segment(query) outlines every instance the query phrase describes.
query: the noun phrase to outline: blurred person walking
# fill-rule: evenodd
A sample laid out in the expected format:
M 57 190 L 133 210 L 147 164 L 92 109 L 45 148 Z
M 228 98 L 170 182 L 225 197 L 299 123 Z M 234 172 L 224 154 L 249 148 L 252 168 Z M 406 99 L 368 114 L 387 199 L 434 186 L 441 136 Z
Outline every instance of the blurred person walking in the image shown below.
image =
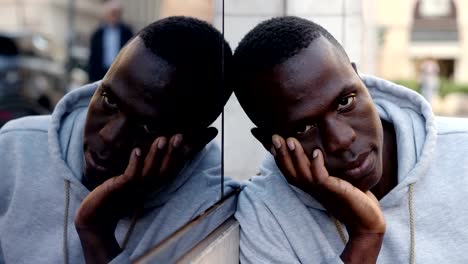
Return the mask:
M 91 38 L 88 71 L 88 77 L 90 82 L 93 82 L 102 79 L 112 63 L 119 51 L 133 35 L 132 29 L 121 21 L 122 9 L 120 1 L 114 0 L 108 0 L 104 5 L 103 21 L 94 32 Z
M 439 71 L 440 71 L 438 63 L 432 59 L 427 59 L 423 61 L 420 67 L 420 90 L 423 97 L 431 104 L 434 96 L 434 94 L 438 95 L 439 85 Z

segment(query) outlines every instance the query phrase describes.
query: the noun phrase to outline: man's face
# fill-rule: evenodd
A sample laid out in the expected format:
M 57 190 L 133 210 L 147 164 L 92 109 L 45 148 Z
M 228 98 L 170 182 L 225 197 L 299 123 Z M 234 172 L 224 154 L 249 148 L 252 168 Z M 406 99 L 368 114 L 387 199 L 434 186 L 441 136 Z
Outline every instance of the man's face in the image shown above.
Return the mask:
M 133 148 L 137 147 L 141 148 L 143 155 L 147 152 L 154 139 L 158 136 L 171 134 L 175 131 L 169 131 L 168 127 L 176 131 L 180 128 L 171 121 L 171 105 L 175 104 L 170 94 L 175 72 L 174 68 L 165 61 L 155 55 L 145 47 L 141 39 L 137 37 L 122 51 L 105 76 L 101 84 L 94 94 L 90 103 L 84 133 L 84 179 L 88 187 L 93 188 L 111 177 L 122 174 L 128 163 L 129 157 Z
M 325 38 L 321 37 L 295 56 L 280 64 L 271 71 L 261 74 L 254 79 L 254 84 L 261 91 L 258 95 L 262 97 L 262 106 L 257 108 L 256 115 L 266 122 L 256 122 L 261 130 L 279 134 L 286 138 L 295 137 L 301 142 L 308 157 L 311 161 L 313 149 L 321 149 L 324 154 L 325 164 L 329 174 L 344 179 L 365 192 L 377 184 L 382 174 L 382 157 L 383 131 L 381 122 L 367 89 L 356 73 L 348 60 Z
M 108 24 L 114 25 L 120 22 L 121 19 L 122 9 L 119 3 L 118 3 L 114 1 L 110 1 L 105 7 L 105 11 L 104 18 Z

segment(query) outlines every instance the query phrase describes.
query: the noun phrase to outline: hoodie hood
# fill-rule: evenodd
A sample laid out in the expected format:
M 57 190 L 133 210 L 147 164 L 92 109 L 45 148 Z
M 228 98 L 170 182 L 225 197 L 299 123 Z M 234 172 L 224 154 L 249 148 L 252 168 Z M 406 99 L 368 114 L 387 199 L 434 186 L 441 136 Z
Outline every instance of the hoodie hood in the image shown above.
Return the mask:
M 78 196 L 83 199 L 90 191 L 81 183 L 83 168 L 83 131 L 85 123 L 88 106 L 91 99 L 99 84 L 100 83 L 96 82 L 73 90 L 64 96 L 57 104 L 51 117 L 51 123 L 48 134 L 49 146 L 49 151 L 52 158 L 64 180 L 69 181 L 76 191 Z
M 361 78 L 367 87 L 381 119 L 393 124 L 395 131 L 397 144 L 398 166 L 398 185 L 380 200 L 380 204 L 382 208 L 391 207 L 398 205 L 401 198 L 406 196 L 408 191 L 408 185 L 416 182 L 425 175 L 433 158 L 436 141 L 437 132 L 434 117 L 429 103 L 419 94 L 407 88 L 373 76 L 361 75 Z M 295 186 L 291 186 L 298 196 L 306 206 L 324 210 L 321 204 L 309 195 Z M 262 174 L 276 173 L 286 181 L 279 170 L 272 156 L 270 154 L 261 166 Z
M 51 118 L 51 125 L 49 129 L 49 150 L 54 161 L 57 167 L 62 173 L 64 180 L 70 181 L 72 188 L 82 200 L 91 192 L 82 184 L 83 170 L 83 130 L 85 125 L 87 112 L 89 103 L 100 82 L 96 82 L 76 89 L 65 95 L 56 106 Z M 204 171 L 208 168 L 218 169 L 220 162 L 219 158 L 220 156 L 219 149 L 216 144 L 212 142 L 199 152 L 192 160 L 188 161 L 184 167 L 175 179 L 166 185 L 154 191 L 146 201 L 144 207 L 149 208 L 161 206 L 188 180 L 193 173 L 201 173 L 210 174 L 210 171 Z

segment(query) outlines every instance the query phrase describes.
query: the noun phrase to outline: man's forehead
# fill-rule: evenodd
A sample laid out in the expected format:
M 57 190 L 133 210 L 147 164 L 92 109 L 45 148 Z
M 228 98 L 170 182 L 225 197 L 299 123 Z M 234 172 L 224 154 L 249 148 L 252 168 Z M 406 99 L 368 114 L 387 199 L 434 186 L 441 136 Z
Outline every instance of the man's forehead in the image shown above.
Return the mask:
M 119 55 L 104 78 L 101 85 L 113 94 L 120 102 L 122 106 L 131 111 L 143 115 L 152 116 L 156 115 L 157 109 L 162 109 L 168 98 L 173 81 L 175 69 L 168 63 L 151 52 L 144 44 L 141 39 L 137 37 L 126 46 Z
M 104 79 L 108 82 L 109 85 L 121 85 L 150 99 L 156 96 L 160 96 L 166 92 L 165 90 L 170 87 L 174 79 L 175 73 L 175 68 L 166 61 L 153 53 L 147 48 L 139 37 L 137 37 L 129 43 L 119 55 Z
M 126 47 L 120 59 L 123 60 L 118 65 L 122 73 L 127 75 L 130 79 L 142 82 L 144 86 L 150 88 L 153 86 L 160 87 L 165 86 L 172 81 L 175 74 L 175 67 L 162 58 L 153 53 L 150 49 L 146 47 L 141 38 L 137 37 Z
M 324 82 L 329 81 L 331 75 L 335 79 L 339 79 L 343 74 L 352 72 L 352 68 L 346 57 L 345 59 L 339 50 L 326 39 L 323 37 L 319 37 L 306 48 L 302 50 L 294 56 L 273 68 L 273 76 L 278 79 L 276 81 L 284 92 L 290 92 L 296 95 L 306 92 L 312 87 L 320 87 Z
M 270 74 L 263 75 L 260 79 L 269 83 L 263 92 L 275 102 L 269 108 L 282 108 L 274 110 L 282 112 L 281 116 L 284 122 L 299 120 L 326 110 L 342 93 L 352 89 L 360 84 L 360 80 L 355 72 L 346 56 L 341 55 L 343 54 L 325 38 L 321 37 L 307 47 L 291 58 L 273 68 Z

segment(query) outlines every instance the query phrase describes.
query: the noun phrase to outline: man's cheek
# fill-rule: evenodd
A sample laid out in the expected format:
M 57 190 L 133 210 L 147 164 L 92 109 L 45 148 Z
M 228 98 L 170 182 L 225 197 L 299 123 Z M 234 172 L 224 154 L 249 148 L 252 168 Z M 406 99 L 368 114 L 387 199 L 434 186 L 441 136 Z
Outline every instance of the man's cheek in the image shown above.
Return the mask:
M 318 148 L 318 143 L 313 140 L 307 139 L 309 140 L 299 140 L 299 141 L 301 144 L 307 157 L 308 157 L 310 161 L 312 158 L 313 151 Z

